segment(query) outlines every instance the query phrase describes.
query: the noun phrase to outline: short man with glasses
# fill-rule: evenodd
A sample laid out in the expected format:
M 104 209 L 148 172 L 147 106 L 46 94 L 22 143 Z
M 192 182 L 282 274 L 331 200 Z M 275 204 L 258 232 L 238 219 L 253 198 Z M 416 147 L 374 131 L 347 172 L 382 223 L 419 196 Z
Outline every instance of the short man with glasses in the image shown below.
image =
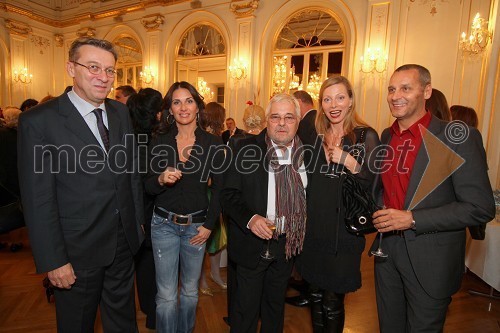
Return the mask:
M 296 134 L 300 118 L 300 109 L 296 99 L 286 94 L 279 94 L 272 98 L 266 110 L 267 128 L 258 135 L 243 139 L 238 144 L 239 150 L 235 151 L 233 162 L 225 177 L 225 183 L 222 193 L 222 205 L 230 220 L 228 253 L 232 261 L 236 262 L 236 282 L 237 288 L 233 303 L 235 308 L 231 313 L 231 332 L 256 332 L 259 315 L 261 319 L 261 332 L 282 332 L 284 324 L 284 309 L 285 293 L 293 262 L 292 258 L 301 251 L 305 232 L 305 191 L 307 180 L 303 160 L 303 145 Z M 278 222 L 274 234 L 269 227 L 272 222 Z M 271 255 L 264 256 L 267 248 Z
M 73 78 L 73 87 L 58 97 L 29 110 L 20 117 L 18 131 L 18 156 L 20 185 L 25 218 L 29 231 L 32 250 L 38 273 L 47 272 L 48 278 L 55 287 L 57 326 L 59 332 L 93 332 L 97 309 L 99 305 L 104 332 L 138 332 L 135 316 L 133 256 L 137 251 L 143 238 L 141 226 L 143 217 L 142 198 L 142 188 L 139 175 L 135 167 L 134 144 L 131 140 L 133 131 L 127 109 L 123 104 L 106 98 L 114 82 L 117 54 L 110 42 L 92 38 L 82 38 L 74 41 L 69 50 L 69 60 L 66 66 L 68 75 Z

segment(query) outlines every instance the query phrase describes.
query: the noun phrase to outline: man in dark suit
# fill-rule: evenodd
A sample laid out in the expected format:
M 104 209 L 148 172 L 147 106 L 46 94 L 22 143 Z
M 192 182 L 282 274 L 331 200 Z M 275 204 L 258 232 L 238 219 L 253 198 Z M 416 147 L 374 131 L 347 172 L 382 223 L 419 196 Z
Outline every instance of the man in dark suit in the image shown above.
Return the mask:
M 286 94 L 279 94 L 272 98 L 266 110 L 267 128 L 258 135 L 241 140 L 238 145 L 240 149 L 234 152 L 235 156 L 226 176 L 224 188 L 222 192 L 222 205 L 230 220 L 228 251 L 230 257 L 236 264 L 236 281 L 237 288 L 233 303 L 235 307 L 231 314 L 231 332 L 256 332 L 259 314 L 261 318 L 261 332 L 282 332 L 284 323 L 284 301 L 287 284 L 291 271 L 293 256 L 301 251 L 305 229 L 305 189 L 307 182 L 303 160 L 303 151 L 301 141 L 296 135 L 300 114 L 299 107 L 295 99 Z M 268 239 L 273 258 L 263 258 L 262 253 L 266 247 Z M 276 234 L 270 230 L 271 216 L 277 216 Z
M 420 65 L 409 64 L 397 68 L 390 79 L 387 100 L 392 114 L 396 119 L 393 125 L 382 133 L 382 143 L 386 144 L 386 160 L 381 163 L 381 179 L 383 187 L 383 203 L 386 208 L 373 214 L 375 227 L 384 235 L 382 251 L 387 257 L 377 257 L 375 265 L 375 282 L 380 329 L 382 333 L 391 332 L 442 332 L 451 296 L 459 290 L 464 270 L 466 227 L 490 222 L 496 213 L 490 183 L 488 179 L 485 153 L 480 133 L 472 128 L 462 128 L 468 134 L 457 138 L 456 133 L 447 129 L 448 124 L 432 116 L 425 108 L 425 100 L 429 98 L 432 90 L 430 72 Z M 378 246 L 377 240 L 372 249 Z
M 236 127 L 235 120 L 232 118 L 227 118 L 225 122 L 227 130 L 222 133 L 222 139 L 225 145 L 226 144 L 227 144 L 229 140 L 229 138 L 236 134 L 241 134 L 245 133 L 244 131 Z
M 299 90 L 295 92 L 294 91 L 293 96 L 298 100 L 301 112 L 301 119 L 297 133 L 299 137 L 304 139 L 304 143 L 313 144 L 316 137 L 315 120 L 317 112 L 314 108 L 314 104 L 310 94 L 303 90 Z
M 143 237 L 141 226 L 143 219 L 142 190 L 134 153 L 133 131 L 126 106 L 118 102 L 106 98 L 113 84 L 117 54 L 110 42 L 91 38 L 82 38 L 74 41 L 69 50 L 69 60 L 66 66 L 68 75 L 73 78 L 73 87 L 71 91 L 21 114 L 19 125 L 18 160 L 22 200 L 37 272 L 46 272 L 52 284 L 56 287 L 55 296 L 58 332 L 93 332 L 97 309 L 100 307 L 104 332 L 137 332 L 134 299 L 134 275 L 133 256 L 138 250 Z

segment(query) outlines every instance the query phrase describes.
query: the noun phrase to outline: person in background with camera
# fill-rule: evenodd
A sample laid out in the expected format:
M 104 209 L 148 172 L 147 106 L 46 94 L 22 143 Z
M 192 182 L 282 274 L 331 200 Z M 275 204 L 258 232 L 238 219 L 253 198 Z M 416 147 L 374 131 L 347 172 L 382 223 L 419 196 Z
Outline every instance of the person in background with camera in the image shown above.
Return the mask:
M 425 67 L 415 64 L 407 64 L 397 68 L 389 80 L 387 100 L 392 116 L 396 118 L 392 126 L 383 131 L 381 140 L 388 152 L 380 166 L 382 173 L 376 180 L 382 183 L 384 208 L 373 214 L 373 223 L 384 236 L 383 249 L 386 258 L 376 257 L 375 262 L 375 283 L 380 331 L 384 333 L 401 332 L 442 332 L 451 296 L 459 290 L 465 269 L 464 263 L 466 239 L 466 227 L 485 224 L 495 217 L 495 205 L 487 170 L 486 156 L 480 132 L 475 129 L 466 126 L 468 135 L 458 142 L 448 129 L 450 123 L 440 120 L 425 109 L 426 100 L 430 98 L 432 91 L 430 72 Z M 378 248 L 378 237 L 371 249 Z M 440 170 L 442 174 L 432 174 L 433 170 Z
M 205 105 L 200 94 L 189 82 L 181 81 L 173 84 L 164 97 L 162 121 L 149 146 L 149 172 L 144 184 L 148 194 L 155 196 L 153 215 L 151 223 L 151 234 L 156 272 L 157 296 L 156 295 L 157 333 L 192 332 L 195 325 L 198 296 L 198 286 L 205 250 L 206 242 L 219 219 L 221 210 L 220 203 L 220 196 L 223 180 L 221 171 L 215 169 L 223 166 L 225 157 L 225 146 L 220 138 L 203 130 L 199 123 L 203 116 Z M 207 195 L 209 179 L 211 180 L 211 200 Z M 180 277 L 180 290 L 177 282 Z M 181 295 L 178 301 L 178 289 Z
M 354 93 L 351 83 L 343 76 L 329 77 L 321 86 L 319 94 L 319 107 L 316 117 L 315 125 L 318 135 L 312 152 L 306 162 L 309 176 L 309 184 L 307 190 L 307 226 L 303 252 L 296 260 L 298 271 L 310 285 L 310 302 L 313 332 L 342 332 L 345 318 L 344 299 L 346 293 L 355 291 L 361 287 L 361 274 L 360 270 L 361 256 L 365 246 L 365 237 L 349 233 L 345 228 L 343 202 L 340 178 L 342 172 L 351 172 L 369 193 L 371 190 L 371 185 L 375 176 L 372 172 L 375 157 L 372 151 L 380 144 L 377 132 L 364 123 L 356 113 L 356 106 Z M 356 143 L 361 143 L 360 150 L 352 149 Z M 360 136 L 363 131 L 363 143 Z

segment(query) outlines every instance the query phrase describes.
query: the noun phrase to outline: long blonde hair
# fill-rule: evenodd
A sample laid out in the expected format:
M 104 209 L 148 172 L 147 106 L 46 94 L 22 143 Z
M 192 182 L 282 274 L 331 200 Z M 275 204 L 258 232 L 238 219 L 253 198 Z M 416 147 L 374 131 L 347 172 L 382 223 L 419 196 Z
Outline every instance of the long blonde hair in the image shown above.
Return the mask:
M 325 80 L 320 88 L 318 106 L 318 110 L 315 121 L 315 125 L 318 135 L 325 135 L 330 124 L 329 120 L 325 114 L 322 106 L 322 102 L 325 89 L 336 84 L 343 84 L 347 91 L 348 95 L 352 102 L 351 106 L 344 119 L 343 126 L 344 135 L 348 137 L 354 143 L 356 139 L 353 130 L 357 127 L 368 127 L 367 123 L 362 120 L 356 112 L 356 104 L 354 92 L 351 84 L 348 79 L 343 76 L 333 76 L 335 77 L 330 77 Z

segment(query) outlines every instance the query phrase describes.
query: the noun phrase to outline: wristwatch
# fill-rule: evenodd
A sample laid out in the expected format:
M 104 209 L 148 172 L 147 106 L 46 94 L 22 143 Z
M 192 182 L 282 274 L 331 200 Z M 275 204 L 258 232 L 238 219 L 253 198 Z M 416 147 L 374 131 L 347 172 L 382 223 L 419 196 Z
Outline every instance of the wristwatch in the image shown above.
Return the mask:
M 416 223 L 414 219 L 413 219 L 411 223 L 411 228 L 412 230 L 416 230 Z

